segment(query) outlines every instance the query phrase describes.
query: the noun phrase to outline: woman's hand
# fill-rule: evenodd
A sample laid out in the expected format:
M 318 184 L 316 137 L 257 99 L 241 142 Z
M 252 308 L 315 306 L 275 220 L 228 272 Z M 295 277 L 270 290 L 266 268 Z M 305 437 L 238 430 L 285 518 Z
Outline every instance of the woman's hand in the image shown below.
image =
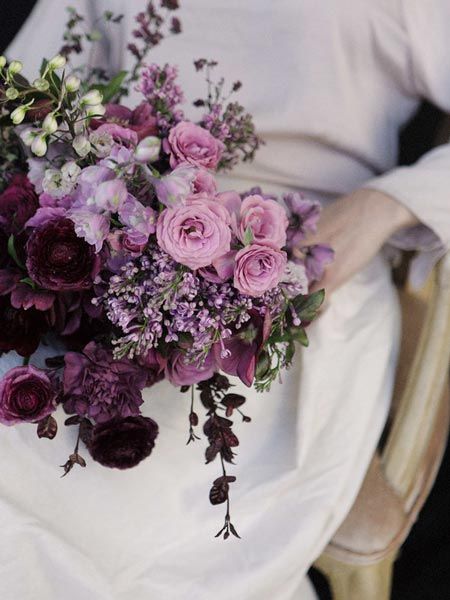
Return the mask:
M 408 226 L 416 225 L 418 221 L 414 214 L 398 201 L 384 193 L 369 189 L 361 189 L 337 200 L 323 209 L 316 234 L 305 239 L 305 245 L 322 243 L 331 245 L 335 252 L 335 260 L 327 268 L 323 279 L 314 284 L 312 291 L 323 288 L 329 293 L 338 288 L 366 265 L 377 254 L 384 243 L 398 230 Z

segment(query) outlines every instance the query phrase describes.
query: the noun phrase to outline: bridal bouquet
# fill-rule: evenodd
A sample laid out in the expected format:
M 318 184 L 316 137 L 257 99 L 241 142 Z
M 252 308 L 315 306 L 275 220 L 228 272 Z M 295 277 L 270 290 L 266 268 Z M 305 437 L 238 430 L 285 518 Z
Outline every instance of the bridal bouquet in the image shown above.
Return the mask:
M 156 422 L 141 415 L 142 391 L 164 378 L 183 392 L 191 391 L 187 415 L 190 442 L 197 439 L 198 416 L 194 404 L 197 391 L 205 411 L 206 463 L 219 457 L 223 471 L 210 488 L 211 504 L 227 503 L 225 523 L 218 535 L 237 535 L 229 514 L 229 485 L 236 479 L 228 474 L 224 464 L 232 462 L 238 441 L 232 430 L 234 411 L 250 421 L 240 410 L 246 398 L 233 392 L 227 375 L 236 376 L 247 385 L 263 391 L 291 363 L 296 343 L 308 345 L 304 328 L 315 318 L 324 293 L 307 294 L 310 281 L 318 280 L 333 251 L 323 246 L 301 248 L 304 236 L 315 228 L 320 206 L 294 193 L 277 200 L 255 189 L 248 192 L 218 191 L 215 173 L 252 158 L 259 144 L 250 115 L 237 103 L 224 98 L 224 82 L 212 83 L 213 60 L 195 60 L 196 71 L 205 73 L 209 88 L 207 97 L 193 102 L 203 112 L 197 122 L 186 119 L 182 111 L 183 93 L 177 82 L 177 68 L 144 63 L 145 53 L 163 37 L 163 8 L 168 12 L 171 33 L 180 32 L 180 22 L 169 14 L 178 7 L 176 2 L 164 0 L 138 15 L 134 42 L 129 48 L 136 60 L 136 68 L 110 78 L 99 70 L 71 70 L 69 57 L 80 50 L 82 40 L 95 41 L 95 35 L 76 33 L 84 18 L 71 10 L 62 53 L 44 62 L 32 84 L 21 75 L 22 63 L 0 57 L 0 353 L 14 351 L 23 357 L 23 364 L 8 371 L 0 382 L 0 422 L 8 426 L 23 423 L 37 423 L 37 436 L 53 439 L 58 427 L 53 415 L 60 405 L 67 414 L 66 425 L 79 427 L 76 447 L 63 467 L 65 475 L 76 465 L 87 466 L 79 447 L 82 441 L 93 460 L 107 467 L 130 469 L 151 454 L 159 430 Z M 65 349 L 48 358 L 44 369 L 33 366 L 33 354 L 40 345 Z M 137 107 L 127 107 L 119 101 L 133 85 L 142 97 Z M 104 18 L 113 24 L 121 19 L 107 12 Z

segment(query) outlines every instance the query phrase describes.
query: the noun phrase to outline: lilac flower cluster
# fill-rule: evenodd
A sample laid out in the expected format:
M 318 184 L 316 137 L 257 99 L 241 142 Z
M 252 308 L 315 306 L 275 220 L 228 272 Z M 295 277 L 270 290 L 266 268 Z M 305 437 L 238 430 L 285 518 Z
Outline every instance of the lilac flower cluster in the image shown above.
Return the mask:
M 166 64 L 163 68 L 155 64 L 151 64 L 143 70 L 139 84 L 137 88 L 152 106 L 157 122 L 157 124 L 161 131 L 166 131 L 171 125 L 175 124 L 183 119 L 183 111 L 176 107 L 184 101 L 183 93 L 180 87 L 176 82 L 178 71 L 176 67 Z

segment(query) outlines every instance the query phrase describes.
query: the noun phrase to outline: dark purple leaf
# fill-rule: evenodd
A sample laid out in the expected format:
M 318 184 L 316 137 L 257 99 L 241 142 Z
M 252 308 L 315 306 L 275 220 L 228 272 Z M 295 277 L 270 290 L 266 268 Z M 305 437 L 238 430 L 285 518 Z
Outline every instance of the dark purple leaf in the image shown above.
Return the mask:
M 37 434 L 39 438 L 44 438 L 53 439 L 56 435 L 58 427 L 56 421 L 53 416 L 49 415 L 49 416 L 39 421 L 37 429 Z

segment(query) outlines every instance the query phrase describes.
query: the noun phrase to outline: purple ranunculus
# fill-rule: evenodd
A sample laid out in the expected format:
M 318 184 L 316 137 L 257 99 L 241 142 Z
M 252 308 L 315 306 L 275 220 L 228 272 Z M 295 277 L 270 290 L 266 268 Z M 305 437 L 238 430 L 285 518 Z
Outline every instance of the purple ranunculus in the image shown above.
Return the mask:
M 156 195 L 159 201 L 167 207 L 182 203 L 192 192 L 193 186 L 197 171 L 194 167 L 186 164 L 182 164 L 166 175 L 162 176 L 160 179 L 154 178 L 152 180 Z
M 16 235 L 21 232 L 27 222 L 35 213 L 39 205 L 38 198 L 31 184 L 25 175 L 20 173 L 13 176 L 10 181 L 8 186 L 0 195 L 0 227 L 8 236 L 12 234 Z
M 23 356 L 29 356 L 34 353 L 39 345 L 42 335 L 49 329 L 43 312 L 30 308 L 26 310 L 14 308 L 6 296 L 0 296 L 0 354 L 4 352 L 14 351 Z
M 138 415 L 143 401 L 141 391 L 146 385 L 146 375 L 143 369 L 126 358 L 118 360 L 114 359 L 111 352 L 91 341 L 84 349 L 82 353 L 69 352 L 65 354 L 65 366 L 63 378 L 64 392 L 64 407 L 67 413 L 73 413 L 91 418 L 99 424 L 117 416 L 124 417 Z
M 51 381 L 45 372 L 29 365 L 28 366 L 16 367 L 8 371 L 0 381 L 0 422 L 6 425 L 12 425 L 22 422 L 36 422 L 51 414 L 56 409 L 56 394 Z
M 298 247 L 298 246 L 308 233 L 315 233 L 317 229 L 317 225 L 321 211 L 321 206 L 319 202 L 306 199 L 300 194 L 296 192 L 287 194 L 282 197 L 288 210 L 289 216 L 289 227 L 287 231 L 287 243 L 290 248 Z
M 171 129 L 168 136 L 166 147 L 170 155 L 170 163 L 172 168 L 182 163 L 188 163 L 198 167 L 203 167 L 207 169 L 216 169 L 224 149 L 223 143 L 217 139 L 207 130 L 200 126 L 188 121 L 182 121 Z
M 73 222 L 65 218 L 60 218 L 48 222 L 33 231 L 27 243 L 27 258 L 26 265 L 31 279 L 44 289 L 57 291 L 82 290 L 92 287 L 93 280 L 98 273 L 100 266 L 100 261 L 93 247 L 76 235 Z
M 154 447 L 156 438 L 158 434 L 158 427 L 155 421 L 147 417 L 139 416 L 131 416 L 123 418 L 117 417 L 95 426 L 84 440 L 93 459 L 102 465 L 111 468 L 126 469 L 134 467 L 150 455 Z
M 26 222 L 25 226 L 34 228 L 39 227 L 49 221 L 58 218 L 65 217 L 67 213 L 66 209 L 62 207 L 40 207 L 32 217 Z
M 318 281 L 322 279 L 326 266 L 334 260 L 334 251 L 330 246 L 323 244 L 319 244 L 303 247 L 300 249 L 304 253 L 304 257 L 303 261 L 309 282 Z
M 242 293 L 255 297 L 259 297 L 269 290 L 277 286 L 284 272 L 287 262 L 287 258 L 286 253 L 273 246 L 266 244 L 251 244 L 238 252 L 235 259 L 234 286 Z
M 211 378 L 216 370 L 216 365 L 213 352 L 210 352 L 202 363 L 196 362 L 190 362 L 183 351 L 177 349 L 170 354 L 165 371 L 166 378 L 174 385 L 178 386 L 191 385 Z
M 288 218 L 285 210 L 277 201 L 270 199 L 265 199 L 259 195 L 252 195 L 244 198 L 241 205 L 238 232 L 239 239 L 244 242 L 247 231 L 250 230 L 254 243 L 271 243 L 281 249 L 286 243 L 286 232 L 288 225 Z
M 211 265 L 218 258 L 229 252 L 231 242 L 230 217 L 228 212 L 225 208 L 209 198 L 194 197 L 186 200 L 185 204 L 167 208 L 160 214 L 157 225 L 157 237 L 159 245 L 176 261 L 187 266 L 193 270 Z

